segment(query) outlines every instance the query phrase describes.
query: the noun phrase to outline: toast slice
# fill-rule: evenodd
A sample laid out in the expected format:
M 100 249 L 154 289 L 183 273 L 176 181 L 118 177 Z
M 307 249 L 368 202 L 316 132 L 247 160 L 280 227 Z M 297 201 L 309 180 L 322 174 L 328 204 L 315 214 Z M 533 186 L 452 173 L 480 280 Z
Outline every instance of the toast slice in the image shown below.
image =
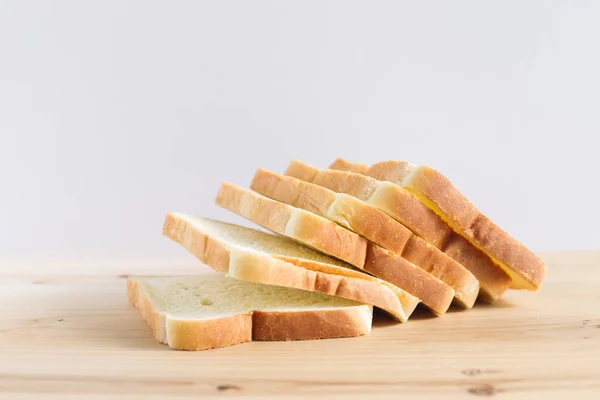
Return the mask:
M 511 279 L 502 269 L 495 265 L 489 257 L 473 246 L 461 236 L 453 232 L 449 226 L 412 194 L 398 185 L 390 182 L 382 182 L 362 174 L 339 170 L 316 168 L 300 161 L 293 160 L 284 174 L 325 187 L 337 193 L 344 193 L 355 197 L 378 208 L 409 229 L 415 234 L 443 252 L 468 269 L 480 281 L 480 298 L 491 303 L 498 300 L 511 284 Z
M 236 279 L 333 295 L 378 307 L 387 312 L 399 321 L 405 322 L 414 310 L 419 302 L 417 298 L 387 282 L 373 277 L 355 269 L 349 265 L 287 238 L 224 222 L 177 213 L 168 213 L 164 223 L 163 234 L 181 245 L 202 262 L 217 271 Z
M 358 235 L 330 221 L 308 212 L 268 198 L 248 189 L 237 186 L 227 182 L 223 182 L 215 200 L 216 204 L 240 215 L 278 234 L 285 236 L 337 258 L 359 268 L 363 267 L 366 255 L 366 240 Z
M 353 337 L 369 334 L 372 324 L 372 306 L 333 296 L 276 286 L 271 286 L 228 278 L 220 274 L 213 273 L 196 276 L 162 277 L 129 277 L 127 284 L 128 297 L 131 305 L 138 309 L 150 327 L 157 341 L 177 350 L 202 350 L 225 347 L 252 341 L 283 341 Z
M 417 165 L 404 161 L 391 161 L 378 162 L 369 167 L 366 174 L 379 180 L 389 181 L 406 188 L 437 214 L 455 231 L 485 253 L 512 278 L 512 289 L 538 290 L 546 276 L 546 267 L 541 258 L 536 255 L 484 215 L 454 186 L 448 178 L 433 168 L 423 165 Z M 365 165 L 359 168 L 364 171 Z
M 475 277 L 461 265 L 414 234 L 408 229 L 380 210 L 375 207 L 347 194 L 336 193 L 326 188 L 289 176 L 280 175 L 260 168 L 256 173 L 251 185 L 252 189 L 265 196 L 317 214 L 355 232 L 381 248 L 368 252 L 365 271 L 397 285 L 418 297 L 427 305 L 425 298 L 411 290 L 410 286 L 425 281 L 422 272 L 426 272 L 425 277 L 431 274 L 454 289 L 457 302 L 461 307 L 470 308 L 476 300 L 479 290 L 479 283 Z M 396 263 L 386 261 L 395 257 L 383 251 L 383 248 L 400 256 Z

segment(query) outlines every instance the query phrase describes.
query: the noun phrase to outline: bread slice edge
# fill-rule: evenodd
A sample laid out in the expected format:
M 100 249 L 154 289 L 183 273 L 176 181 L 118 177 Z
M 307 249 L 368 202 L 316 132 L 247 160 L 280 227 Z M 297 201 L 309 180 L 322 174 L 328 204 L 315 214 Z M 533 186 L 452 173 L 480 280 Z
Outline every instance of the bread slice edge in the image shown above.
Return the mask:
M 284 311 L 278 310 L 272 311 L 260 310 L 202 319 L 186 319 L 156 310 L 151 298 L 137 277 L 129 277 L 127 283 L 127 293 L 130 304 L 139 311 L 151 329 L 156 340 L 160 343 L 167 344 L 171 349 L 193 351 L 227 347 L 252 341 L 280 341 L 326 339 L 363 336 L 369 334 L 372 328 L 372 306 L 364 304 L 351 305 L 340 307 Z
M 259 283 L 282 286 L 334 295 L 375 306 L 386 311 L 400 322 L 406 322 L 418 304 L 419 299 L 400 289 L 384 281 L 354 270 L 310 260 L 291 257 L 284 257 L 256 251 L 252 249 L 225 243 L 203 232 L 191 222 L 187 215 L 179 213 L 167 213 L 163 230 L 164 235 L 182 246 L 203 263 L 217 271 L 237 279 L 247 280 Z

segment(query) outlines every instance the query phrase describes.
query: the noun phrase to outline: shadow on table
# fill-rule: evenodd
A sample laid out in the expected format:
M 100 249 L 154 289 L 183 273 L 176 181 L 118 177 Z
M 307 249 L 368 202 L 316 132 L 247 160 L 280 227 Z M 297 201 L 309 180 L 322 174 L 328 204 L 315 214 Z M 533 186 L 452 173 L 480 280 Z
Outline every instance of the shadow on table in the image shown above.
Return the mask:
M 390 326 L 394 326 L 400 323 L 394 319 L 388 314 L 380 309 L 374 307 L 373 323 L 373 327 L 376 328 Z M 419 305 L 412 314 L 409 318 L 409 321 L 417 320 L 421 320 L 436 319 L 437 317 L 423 306 Z
M 490 303 L 479 300 L 474 304 L 473 309 L 491 309 L 496 308 L 500 309 L 507 308 L 512 308 L 517 307 L 517 305 L 505 299 L 501 299 L 496 302 L 492 304 Z M 452 305 L 447 312 L 449 313 L 453 313 L 468 312 L 469 310 L 452 304 Z
M 373 327 L 381 327 L 390 326 L 398 324 L 390 315 L 380 309 L 376 308 L 374 310 Z M 472 309 L 514 308 L 518 306 L 517 305 L 505 299 L 501 299 L 493 304 L 481 301 L 477 301 Z M 409 321 L 414 321 L 434 319 L 439 318 L 424 306 L 420 304 L 409 318 Z M 461 313 L 468 313 L 469 310 L 457 306 L 453 304 L 447 311 L 448 314 Z

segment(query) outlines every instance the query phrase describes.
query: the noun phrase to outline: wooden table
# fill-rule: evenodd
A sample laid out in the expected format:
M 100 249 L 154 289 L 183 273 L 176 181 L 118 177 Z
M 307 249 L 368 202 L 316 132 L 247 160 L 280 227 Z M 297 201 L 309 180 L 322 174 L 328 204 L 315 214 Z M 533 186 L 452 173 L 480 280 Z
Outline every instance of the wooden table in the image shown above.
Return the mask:
M 540 293 L 512 292 L 497 306 L 479 305 L 467 312 L 455 310 L 439 319 L 419 311 L 404 325 L 380 317 L 371 335 L 359 338 L 300 342 L 256 342 L 223 349 L 199 352 L 178 352 L 156 343 L 138 313 L 128 305 L 125 294 L 125 274 L 194 273 L 204 269 L 191 258 L 180 264 L 155 262 L 35 262 L 0 260 L 0 398 L 71 399 L 112 397 L 142 399 L 232 397 L 264 399 L 281 397 L 358 399 L 399 398 L 502 398 L 600 398 L 600 252 L 543 255 L 550 267 L 546 283 Z

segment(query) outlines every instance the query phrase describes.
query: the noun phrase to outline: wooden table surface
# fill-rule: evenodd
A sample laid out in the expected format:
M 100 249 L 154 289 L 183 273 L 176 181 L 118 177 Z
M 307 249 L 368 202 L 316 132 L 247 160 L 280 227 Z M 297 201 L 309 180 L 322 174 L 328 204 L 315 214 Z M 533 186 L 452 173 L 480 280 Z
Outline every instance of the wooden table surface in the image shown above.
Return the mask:
M 198 352 L 178 352 L 155 342 L 139 314 L 127 304 L 124 275 L 131 274 L 193 273 L 206 270 L 191 259 L 179 264 L 155 262 L 38 262 L 19 260 L 0 260 L 0 398 L 73 399 L 105 397 L 135 399 L 238 397 L 264 399 L 279 397 L 361 399 L 392 398 L 507 398 L 600 398 L 600 252 L 544 254 L 550 270 L 541 293 L 509 292 L 501 303 L 495 306 L 480 304 L 468 312 L 455 310 L 440 318 L 431 317 L 425 312 L 418 312 L 405 324 L 396 324 L 384 317 L 379 317 L 371 335 L 359 338 L 296 342 L 255 342 L 222 349 Z

